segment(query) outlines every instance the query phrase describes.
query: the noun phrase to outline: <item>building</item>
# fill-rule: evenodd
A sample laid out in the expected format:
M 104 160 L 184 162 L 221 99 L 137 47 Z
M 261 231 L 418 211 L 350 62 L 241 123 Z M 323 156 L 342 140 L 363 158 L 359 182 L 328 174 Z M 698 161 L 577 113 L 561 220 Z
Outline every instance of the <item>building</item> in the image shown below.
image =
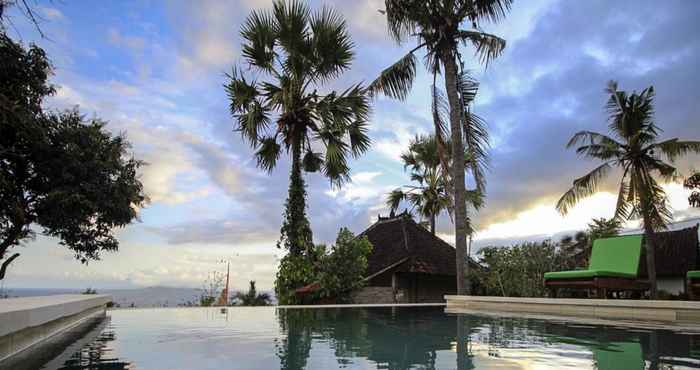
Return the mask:
M 456 277 L 455 248 L 414 221 L 409 214 L 404 213 L 397 216 L 384 217 L 379 216 L 377 221 L 357 237 L 366 236 L 373 245 L 373 250 L 368 259 L 368 267 L 365 287 L 352 294 L 354 303 L 413 303 L 444 302 L 444 294 L 456 294 Z M 478 264 L 471 262 L 472 269 L 481 268 Z

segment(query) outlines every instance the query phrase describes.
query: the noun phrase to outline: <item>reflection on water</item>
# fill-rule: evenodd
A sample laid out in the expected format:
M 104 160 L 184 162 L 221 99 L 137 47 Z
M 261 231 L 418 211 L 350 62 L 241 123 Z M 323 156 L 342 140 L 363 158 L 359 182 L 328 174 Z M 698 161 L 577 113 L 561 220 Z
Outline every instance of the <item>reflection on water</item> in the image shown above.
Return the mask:
M 110 324 L 101 329 L 100 334 L 79 349 L 47 364 L 43 369 L 140 369 L 144 370 L 181 369 L 474 369 L 480 370 L 497 369 L 589 369 L 612 370 L 643 369 L 700 369 L 700 336 L 661 330 L 634 330 L 605 326 L 591 326 L 550 321 L 473 315 L 445 314 L 441 308 L 402 307 L 398 308 L 336 308 L 312 309 L 234 308 L 223 311 L 216 309 L 160 309 L 112 311 Z

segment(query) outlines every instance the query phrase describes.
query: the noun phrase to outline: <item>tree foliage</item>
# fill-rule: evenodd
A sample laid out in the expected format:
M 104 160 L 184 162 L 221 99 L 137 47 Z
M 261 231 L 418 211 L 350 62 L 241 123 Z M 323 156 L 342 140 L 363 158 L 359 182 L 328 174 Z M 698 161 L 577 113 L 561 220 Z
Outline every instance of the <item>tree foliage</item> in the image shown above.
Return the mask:
M 364 285 L 364 279 L 368 265 L 368 257 L 372 250 L 372 245 L 366 236 L 357 237 L 346 228 L 340 228 L 335 244 L 327 250 L 325 246 L 319 246 L 323 251 L 319 266 L 318 281 L 320 285 L 319 297 L 324 298 L 334 298 L 340 302 L 347 302 L 352 291 Z
M 477 274 L 480 283 L 487 295 L 519 297 L 545 297 L 544 272 L 564 270 L 566 265 L 566 255 L 551 241 L 547 240 L 542 242 L 525 243 L 507 247 L 497 246 L 491 246 L 479 250 L 480 262 L 487 267 Z
M 255 281 L 249 281 L 249 288 L 246 293 L 240 292 L 236 293 L 234 298 L 237 300 L 237 304 L 243 306 L 266 306 L 270 304 L 271 300 L 270 296 L 266 293 L 258 293 L 255 286 Z
M 334 244 L 329 248 L 325 245 L 316 245 L 313 250 L 313 264 L 309 264 L 305 258 L 288 254 L 281 259 L 277 275 L 277 280 L 275 293 L 280 304 L 297 304 L 302 303 L 299 297 L 293 293 L 295 289 L 305 285 L 313 284 L 318 286 L 306 300 L 314 301 L 320 298 L 330 298 L 340 302 L 348 302 L 350 293 L 364 284 L 363 280 L 367 267 L 367 259 L 372 250 L 372 245 L 366 237 L 356 237 L 347 228 L 341 228 Z
M 43 98 L 54 94 L 55 88 L 47 82 L 51 74 L 50 62 L 42 49 L 34 45 L 26 49 L 2 33 L 0 37 L 0 94 L 0 262 L 0 280 L 4 277 L 8 265 L 18 257 L 19 253 L 8 255 L 10 249 L 33 237 L 37 226 L 43 235 L 57 237 L 62 245 L 70 249 L 82 263 L 99 259 L 101 251 L 117 251 L 119 244 L 112 231 L 130 223 L 136 218 L 138 208 L 145 205 L 146 198 L 136 172 L 143 163 L 129 156 L 129 144 L 124 135 L 113 136 L 105 128 L 107 123 L 97 118 L 87 119 L 75 109 L 62 112 L 45 111 L 42 107 Z
M 654 234 L 658 231 L 665 229 L 672 216 L 668 206 L 666 194 L 657 180 L 657 176 L 664 180 L 671 181 L 676 174 L 676 168 L 672 165 L 676 159 L 688 153 L 700 153 L 700 141 L 683 141 L 676 138 L 659 141 L 659 136 L 662 130 L 655 122 L 654 113 L 654 87 L 648 87 L 639 93 L 635 92 L 629 93 L 619 90 L 616 82 L 611 81 L 606 90 L 610 96 L 606 105 L 610 135 L 589 131 L 582 131 L 575 134 L 567 144 L 567 148 L 577 146 L 576 152 L 581 156 L 602 161 L 596 168 L 584 176 L 574 180 L 573 185 L 559 200 L 556 207 L 564 215 L 581 200 L 595 193 L 598 189 L 599 184 L 615 166 L 622 171 L 614 219 L 622 220 L 641 218 L 644 226 L 647 251 L 647 262 L 650 280 L 652 284 L 651 293 L 652 297 L 656 297 Z

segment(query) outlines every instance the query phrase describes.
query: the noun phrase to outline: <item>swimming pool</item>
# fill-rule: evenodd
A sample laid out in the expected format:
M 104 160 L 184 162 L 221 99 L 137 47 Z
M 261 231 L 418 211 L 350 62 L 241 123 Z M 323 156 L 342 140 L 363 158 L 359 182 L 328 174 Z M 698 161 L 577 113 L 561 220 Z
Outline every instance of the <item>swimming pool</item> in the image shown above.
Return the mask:
M 286 309 L 270 307 L 235 307 L 222 310 L 218 308 L 137 309 L 112 311 L 82 339 L 53 359 L 37 366 L 45 370 L 126 369 L 154 370 L 197 369 L 407 369 L 598 369 L 609 370 L 644 369 L 683 369 L 700 368 L 700 334 L 662 329 L 641 329 L 588 325 L 555 320 L 541 320 L 465 314 L 446 314 L 443 307 L 402 307 Z

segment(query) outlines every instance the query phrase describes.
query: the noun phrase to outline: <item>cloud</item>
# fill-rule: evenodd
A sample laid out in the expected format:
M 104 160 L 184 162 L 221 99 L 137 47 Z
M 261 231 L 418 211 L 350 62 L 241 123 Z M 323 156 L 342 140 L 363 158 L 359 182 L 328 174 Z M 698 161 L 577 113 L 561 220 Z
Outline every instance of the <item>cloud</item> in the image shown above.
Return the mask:
M 120 47 L 124 47 L 129 49 L 135 52 L 142 52 L 146 45 L 146 40 L 141 37 L 131 36 L 127 36 L 123 35 L 115 28 L 110 28 L 108 31 L 108 39 L 110 43 L 116 46 Z

